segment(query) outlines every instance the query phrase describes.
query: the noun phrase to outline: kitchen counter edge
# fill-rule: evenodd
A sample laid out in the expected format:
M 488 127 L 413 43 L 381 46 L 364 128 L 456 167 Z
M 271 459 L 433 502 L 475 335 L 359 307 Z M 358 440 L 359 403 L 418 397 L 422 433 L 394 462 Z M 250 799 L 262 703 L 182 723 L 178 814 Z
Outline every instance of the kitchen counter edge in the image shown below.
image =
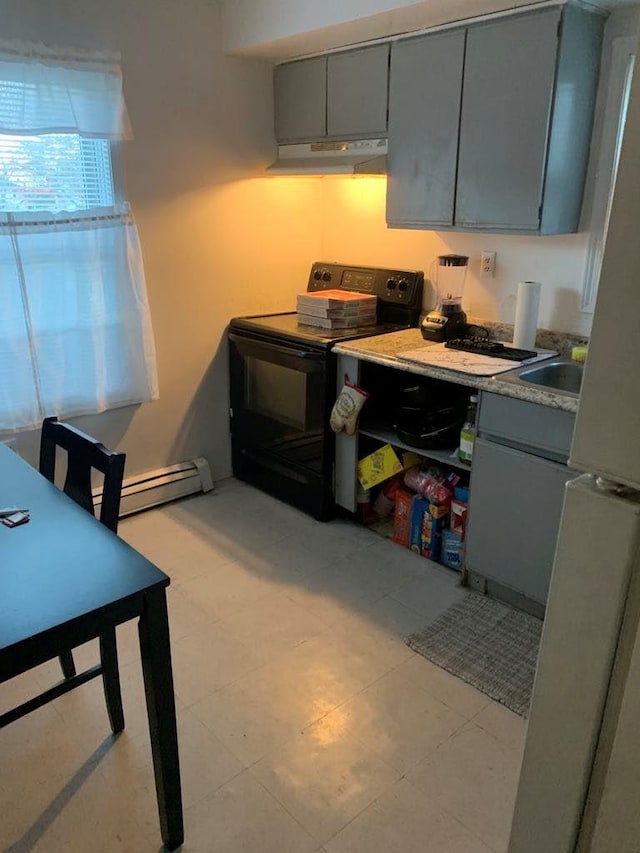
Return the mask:
M 578 407 L 579 398 L 567 395 L 552 389 L 544 390 L 502 380 L 498 377 L 476 376 L 442 368 L 408 361 L 397 357 L 396 353 L 423 346 L 430 346 L 422 337 L 418 329 L 408 329 L 397 332 L 340 343 L 333 348 L 334 353 L 347 356 L 416 374 L 478 389 L 484 391 L 523 400 L 545 406 L 575 413 Z

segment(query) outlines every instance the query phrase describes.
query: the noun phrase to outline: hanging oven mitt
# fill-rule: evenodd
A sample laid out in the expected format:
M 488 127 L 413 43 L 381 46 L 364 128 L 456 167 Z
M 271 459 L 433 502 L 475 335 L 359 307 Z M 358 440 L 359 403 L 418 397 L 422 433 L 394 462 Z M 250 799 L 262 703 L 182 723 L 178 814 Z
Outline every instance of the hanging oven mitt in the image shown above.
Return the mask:
M 337 433 L 344 430 L 349 435 L 354 435 L 356 428 L 356 424 L 359 413 L 364 403 L 368 396 L 368 392 L 357 386 L 350 383 L 346 375 L 343 387 L 333 407 L 330 418 L 330 425 L 333 431 Z

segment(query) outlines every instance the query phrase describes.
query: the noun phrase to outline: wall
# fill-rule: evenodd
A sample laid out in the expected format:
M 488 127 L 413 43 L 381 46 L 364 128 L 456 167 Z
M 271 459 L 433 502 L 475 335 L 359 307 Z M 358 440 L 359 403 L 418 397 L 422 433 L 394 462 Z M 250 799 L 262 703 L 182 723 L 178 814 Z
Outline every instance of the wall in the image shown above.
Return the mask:
M 219 12 L 216 4 L 199 0 L 57 0 L 2 0 L 2 35 L 65 45 L 121 50 L 125 92 L 136 139 L 123 147 L 126 189 L 140 232 L 158 355 L 160 401 L 77 419 L 76 423 L 110 445 L 127 451 L 129 474 L 200 455 L 210 458 L 215 477 L 229 473 L 226 349 L 221 343 L 225 326 L 232 315 L 288 308 L 307 275 L 310 261 L 321 254 L 317 212 L 321 189 L 317 181 L 254 180 L 273 156 L 271 70 L 265 63 L 223 56 L 220 44 Z M 19 433 L 16 448 L 34 462 L 37 457 L 38 433 Z M 270 289 L 276 275 L 281 282 L 277 290 Z
M 538 2 L 543 0 L 326 0 L 320 3 L 313 0 L 222 0 L 225 51 L 266 59 L 279 60 L 354 43 L 420 29 L 484 14 Z
M 385 202 L 386 180 L 374 178 L 335 179 L 321 178 L 324 214 L 322 228 L 323 252 L 326 259 L 347 260 L 370 265 L 395 266 L 422 269 L 429 277 L 432 263 L 439 254 L 451 253 L 466 254 L 470 259 L 466 282 L 464 303 L 467 313 L 477 317 L 504 322 L 514 322 L 517 281 L 535 280 L 543 283 L 538 324 L 544 328 L 588 334 L 592 316 L 579 311 L 588 237 L 585 233 L 541 238 L 487 234 L 475 234 L 387 229 L 385 225 Z M 480 279 L 479 274 L 480 253 L 483 249 L 497 252 L 497 266 L 495 279 Z M 425 295 L 425 309 L 433 306 L 436 296 L 429 286 Z

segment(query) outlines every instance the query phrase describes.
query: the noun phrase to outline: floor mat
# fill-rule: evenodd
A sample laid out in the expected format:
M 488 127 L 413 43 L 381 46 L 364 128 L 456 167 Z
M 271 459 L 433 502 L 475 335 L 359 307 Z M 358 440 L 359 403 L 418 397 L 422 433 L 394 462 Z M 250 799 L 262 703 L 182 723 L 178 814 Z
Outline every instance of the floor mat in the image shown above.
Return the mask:
M 526 718 L 531 698 L 542 627 L 541 620 L 495 601 L 483 595 L 470 593 L 464 600 L 450 607 L 422 632 L 411 634 L 405 641 L 410 647 L 442 668 L 465 681 L 518 714 Z

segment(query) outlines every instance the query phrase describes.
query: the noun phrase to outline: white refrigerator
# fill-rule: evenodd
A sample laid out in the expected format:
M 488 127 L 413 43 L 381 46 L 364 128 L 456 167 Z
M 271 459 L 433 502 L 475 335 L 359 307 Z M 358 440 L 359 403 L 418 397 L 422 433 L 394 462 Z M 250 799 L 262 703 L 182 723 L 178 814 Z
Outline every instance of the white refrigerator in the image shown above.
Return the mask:
M 640 849 L 640 204 L 640 66 L 638 62 L 631 88 L 628 112 L 603 261 L 591 339 L 569 464 L 582 473 L 567 486 L 508 853 L 638 853 Z

